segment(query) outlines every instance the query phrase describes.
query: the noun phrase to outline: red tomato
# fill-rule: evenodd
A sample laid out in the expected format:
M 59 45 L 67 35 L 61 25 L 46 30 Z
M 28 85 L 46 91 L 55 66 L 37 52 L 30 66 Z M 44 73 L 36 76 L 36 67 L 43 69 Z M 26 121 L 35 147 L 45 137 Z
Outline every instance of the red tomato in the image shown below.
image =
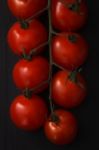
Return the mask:
M 63 67 L 70 70 L 73 70 L 79 67 L 84 63 L 87 58 L 88 54 L 88 45 L 84 39 L 84 38 L 79 35 L 80 34 L 74 33 L 63 33 L 65 34 L 55 36 L 52 41 L 52 51 L 53 61 Z
M 8 0 L 8 4 L 9 8 L 13 14 L 13 15 L 17 17 L 17 18 L 24 19 L 28 18 L 32 16 L 39 11 L 46 7 L 47 3 L 47 0 Z
M 55 114 L 57 119 L 54 121 L 53 122 L 52 117 L 48 117 L 50 118 L 45 122 L 44 131 L 45 129 L 45 134 L 50 141 L 55 144 L 61 145 L 66 144 L 70 144 L 75 138 L 77 134 L 78 126 L 76 118 L 73 115 L 73 114 L 67 111 L 62 110 L 59 110 L 55 111 Z
M 40 22 L 36 20 L 32 20 L 34 21 L 30 22 L 28 27 L 26 28 L 22 27 L 19 22 L 16 22 L 10 29 L 7 36 L 8 43 L 11 49 L 15 54 L 22 55 L 24 49 L 26 54 L 29 54 L 31 50 L 42 44 L 47 41 L 48 37 L 47 31 L 43 24 Z M 45 48 L 41 48 L 43 49 L 38 49 L 34 52 L 38 52 L 37 53 Z
M 16 97 L 12 103 L 10 109 L 10 115 L 13 122 L 17 127 L 25 130 L 35 130 L 41 127 L 44 123 L 46 119 L 48 110 L 47 109 L 46 105 L 42 98 L 38 97 L 39 96 L 34 95 L 29 99 L 23 96 L 23 95 L 19 95 L 21 96 Z
M 87 91 L 86 84 L 85 80 L 84 79 L 80 74 L 81 73 L 77 73 L 73 72 L 72 73 L 68 71 L 60 71 L 58 72 L 57 72 L 54 76 L 52 80 L 52 97 L 56 104 L 57 104 L 65 108 L 72 108 L 77 106 L 81 104 L 84 100 L 86 96 Z
M 52 0 L 52 23 L 55 28 L 60 30 L 63 31 L 74 31 L 79 29 L 85 24 L 88 14 L 88 10 L 86 4 L 84 0 L 81 0 L 81 2 L 76 2 L 79 0 Z
M 39 56 L 35 57 L 30 61 L 26 60 L 23 59 L 18 62 L 15 66 L 13 70 L 13 79 L 15 83 L 18 88 L 23 89 L 29 88 L 30 89 L 34 88 L 38 86 L 44 81 L 48 80 L 49 74 L 49 65 L 48 61 L 44 58 Z M 45 84 L 44 87 L 41 87 L 40 91 L 44 90 Z

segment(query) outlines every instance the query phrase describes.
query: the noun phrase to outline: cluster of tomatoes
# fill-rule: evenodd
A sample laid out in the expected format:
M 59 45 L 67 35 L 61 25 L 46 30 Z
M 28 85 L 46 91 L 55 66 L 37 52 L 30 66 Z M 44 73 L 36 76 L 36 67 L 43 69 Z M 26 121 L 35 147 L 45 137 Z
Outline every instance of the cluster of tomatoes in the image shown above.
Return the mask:
M 21 0 L 8 0 L 8 5 L 13 15 L 17 17 L 19 21 L 17 22 L 9 29 L 7 37 L 9 46 L 12 51 L 17 55 L 23 58 L 17 62 L 13 69 L 13 73 L 12 74 L 15 85 L 21 90 L 23 91 L 23 94 L 16 97 L 13 101 L 10 107 L 10 112 L 11 118 L 15 125 L 20 128 L 29 131 L 36 130 L 42 126 L 44 126 L 44 131 L 46 136 L 49 140 L 55 144 L 68 144 L 72 142 L 75 138 L 77 134 L 78 130 L 78 124 L 76 119 L 74 115 L 70 112 L 64 109 L 70 109 L 79 106 L 84 100 L 86 96 L 87 92 L 86 82 L 83 77 L 80 73 L 80 66 L 86 61 L 88 54 L 88 44 L 82 36 L 74 32 L 79 30 L 86 22 L 88 12 L 86 4 L 84 0 Z M 48 118 L 48 111 L 47 106 L 44 99 L 37 95 L 42 92 L 48 87 L 50 72 L 53 72 L 50 69 L 53 64 L 58 66 L 63 69 L 54 74 L 50 81 L 51 83 L 51 100 L 56 104 L 63 108 L 55 110 L 52 107 L 52 113 Z M 45 9 L 49 10 L 51 17 L 51 29 L 48 34 L 48 32 L 45 26 L 38 20 L 38 16 L 40 16 L 40 12 Z M 50 45 L 51 49 L 52 64 L 48 62 L 47 58 L 40 55 L 45 48 L 46 43 Z M 48 35 L 52 35 L 51 41 L 52 42 L 48 43 L 49 40 Z M 58 32 L 53 31 L 53 27 Z M 37 16 L 34 19 L 33 16 Z M 48 49 L 45 50 L 48 51 Z

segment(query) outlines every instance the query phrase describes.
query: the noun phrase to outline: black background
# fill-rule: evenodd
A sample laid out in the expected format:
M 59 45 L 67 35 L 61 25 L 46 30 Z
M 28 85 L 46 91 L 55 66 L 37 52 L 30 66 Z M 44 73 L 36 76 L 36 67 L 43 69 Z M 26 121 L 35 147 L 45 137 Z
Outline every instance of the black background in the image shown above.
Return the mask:
M 79 121 L 80 131 L 78 136 L 76 140 L 73 144 L 66 146 L 57 146 L 52 144 L 46 139 L 42 130 L 39 131 L 35 133 L 30 133 L 24 132 L 16 128 L 15 127 L 10 120 L 9 115 L 9 108 L 10 104 L 15 96 L 18 95 L 19 91 L 16 88 L 12 80 L 11 73 L 14 65 L 18 59 L 18 57 L 13 54 L 9 49 L 6 40 L 6 35 L 9 28 L 13 23 L 15 19 L 12 15 L 8 9 L 7 4 L 7 0 L 4 0 L 0 1 L 0 150 L 34 150 L 55 150 L 53 149 L 60 150 L 86 150 L 93 149 L 95 150 L 99 149 L 99 95 L 99 91 L 98 87 L 99 81 L 99 72 L 98 68 L 99 58 L 99 1 L 95 0 L 87 0 L 88 5 L 89 9 L 89 17 L 88 22 L 86 26 L 81 32 L 85 37 L 89 43 L 90 45 L 89 54 L 89 58 L 83 72 L 88 84 L 88 95 L 86 99 L 86 102 L 80 107 L 74 110 L 72 110 Z

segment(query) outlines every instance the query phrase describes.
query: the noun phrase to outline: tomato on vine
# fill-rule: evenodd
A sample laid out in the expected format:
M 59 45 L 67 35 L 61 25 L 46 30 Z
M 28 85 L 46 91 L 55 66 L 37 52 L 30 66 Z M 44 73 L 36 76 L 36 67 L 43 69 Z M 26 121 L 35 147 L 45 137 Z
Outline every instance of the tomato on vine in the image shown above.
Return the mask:
M 81 28 L 86 22 L 88 14 L 88 10 L 86 5 L 85 0 L 52 0 L 52 7 L 51 5 L 52 9 L 52 21 L 53 27 L 60 30 L 61 31 L 75 31 Z
M 76 119 L 74 115 L 71 113 L 67 111 L 61 110 L 57 110 L 54 112 L 54 116 L 52 116 L 54 117 L 50 116 L 45 123 L 44 129 L 46 137 L 48 138 L 48 140 L 55 144 L 61 145 L 65 144 L 69 144 L 74 141 L 75 138 L 77 134 L 78 128 L 78 124 Z
M 83 76 L 79 75 L 81 74 L 76 72 L 78 71 L 68 72 L 70 71 L 61 71 L 57 72 L 54 76 L 52 80 L 52 98 L 56 104 L 65 108 L 72 108 L 76 107 L 82 103 L 85 99 L 87 93 L 87 89 L 86 82 L 83 77 Z
M 26 19 L 32 16 L 36 13 L 41 10 L 47 6 L 47 0 L 7 0 L 9 8 L 15 17 L 22 19 Z
M 14 53 L 18 55 L 22 55 L 24 50 L 25 52 L 25 53 L 29 55 L 31 51 L 40 45 L 44 43 L 48 40 L 48 35 L 47 31 L 45 27 L 42 23 L 37 20 L 34 20 L 29 23 L 25 22 L 20 23 L 20 22 L 13 23 L 15 24 L 10 28 L 8 32 L 7 39 L 9 46 Z M 42 48 L 34 50 L 34 53 L 42 52 L 41 51 L 45 48 Z
M 53 61 L 59 65 L 65 68 L 66 69 L 73 70 L 79 67 L 86 61 L 88 54 L 88 45 L 84 38 L 78 34 L 77 33 L 73 33 L 69 32 L 67 33 L 62 33 L 58 35 L 53 37 L 52 42 L 52 53 Z
M 47 107 L 43 99 L 38 96 L 34 95 L 32 95 L 32 97 L 28 99 L 28 98 L 22 95 L 20 95 L 16 97 L 12 103 L 10 107 L 10 115 L 11 119 L 16 126 L 21 129 L 30 131 L 31 130 L 36 130 L 42 126 L 43 126 L 46 119 L 47 115 L 48 112 Z
M 23 90 L 27 88 L 30 89 L 32 89 L 38 86 L 43 82 L 47 80 L 48 80 L 49 76 L 49 65 L 48 61 L 44 58 L 40 56 L 35 56 L 37 57 L 34 57 L 30 60 L 21 59 L 14 67 L 13 72 L 13 79 L 15 83 L 15 84 L 18 88 Z M 44 84 L 43 87 L 42 86 L 39 90 L 40 92 L 44 90 L 46 86 L 46 84 Z
M 86 83 L 82 76 L 78 72 L 77 68 L 81 66 L 86 60 L 88 55 L 88 46 L 87 42 L 83 38 L 83 37 L 76 33 L 71 32 L 79 29 L 85 24 L 87 17 L 88 12 L 87 7 L 84 0 L 56 0 L 48 1 L 49 29 L 49 40 L 47 31 L 43 24 L 31 17 L 47 6 L 47 0 L 8 0 L 8 5 L 12 13 L 18 18 L 20 22 L 16 22 L 10 29 L 7 37 L 8 43 L 12 51 L 16 54 L 25 57 L 18 61 L 14 67 L 12 75 L 14 82 L 17 87 L 23 91 L 23 95 L 16 97 L 12 103 L 10 109 L 10 115 L 11 119 L 16 126 L 21 129 L 29 131 L 38 129 L 43 126 L 46 137 L 53 143 L 58 145 L 69 144 L 73 142 L 77 135 L 78 129 L 78 123 L 75 117 L 71 112 L 60 109 L 54 111 L 52 99 L 57 104 L 65 108 L 72 108 L 77 106 L 81 104 L 85 98 L 87 92 Z M 44 101 L 41 97 L 33 94 L 37 93 L 42 92 L 49 86 L 47 85 L 50 79 L 49 95 L 51 114 L 47 119 L 48 110 L 46 105 Z M 43 51 L 44 48 L 36 48 L 47 42 L 49 42 L 49 47 L 50 67 L 46 58 L 36 55 L 32 55 Z M 52 77 L 53 72 L 52 69 L 52 65 L 55 63 L 65 69 L 66 71 L 60 71 Z M 53 27 L 61 31 L 64 31 L 64 33 L 58 33 L 52 38 L 53 31 L 52 30 Z M 50 24 L 52 20 L 52 25 Z M 46 84 L 45 81 L 48 81 Z

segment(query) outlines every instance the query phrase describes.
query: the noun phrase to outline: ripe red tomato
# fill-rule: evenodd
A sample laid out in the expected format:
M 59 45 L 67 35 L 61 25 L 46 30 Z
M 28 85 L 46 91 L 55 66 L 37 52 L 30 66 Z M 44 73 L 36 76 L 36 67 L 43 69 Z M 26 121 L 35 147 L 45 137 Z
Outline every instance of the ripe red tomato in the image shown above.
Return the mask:
M 49 65 L 48 61 L 44 58 L 39 56 L 35 57 L 30 61 L 26 60 L 23 59 L 18 62 L 15 66 L 13 70 L 13 79 L 17 87 L 23 90 L 27 88 L 31 89 L 34 88 L 39 85 L 44 81 L 48 80 L 49 74 Z M 40 88 L 40 91 L 43 91 L 45 86 L 44 84 L 43 87 Z
M 52 0 L 52 23 L 55 28 L 60 30 L 63 31 L 74 31 L 80 29 L 85 23 L 87 19 L 88 14 L 88 10 L 86 5 L 85 0 L 81 0 L 82 1 L 78 2 L 79 0 Z
M 58 72 L 54 75 L 54 76 L 52 80 L 52 97 L 56 104 L 57 104 L 65 108 L 72 108 L 77 106 L 81 104 L 84 100 L 86 96 L 87 90 L 86 83 L 84 79 L 80 74 L 81 73 L 72 72 L 72 73 L 68 71 L 60 71 Z
M 43 99 L 38 96 L 34 95 L 29 99 L 23 96 L 24 95 L 19 95 L 21 96 L 16 97 L 12 103 L 10 109 L 10 115 L 13 122 L 17 127 L 25 130 L 35 130 L 41 127 L 44 123 L 46 119 L 48 110 L 47 111 L 47 107 Z
M 45 134 L 50 141 L 55 144 L 61 145 L 66 144 L 70 144 L 75 138 L 77 134 L 78 126 L 77 120 L 76 119 L 73 114 L 67 111 L 61 110 L 56 110 L 55 113 L 56 118 L 53 122 L 51 115 L 49 118 L 45 123 L 44 130 L 45 130 Z
M 76 33 L 63 33 L 65 34 L 55 36 L 52 41 L 52 51 L 53 61 L 63 67 L 70 70 L 73 70 L 79 67 L 84 63 L 87 58 L 88 54 L 88 45 L 86 41 L 84 40 L 85 39 L 78 34 Z
M 39 11 L 46 7 L 47 3 L 47 0 L 8 0 L 8 4 L 9 8 L 15 17 L 16 16 L 18 18 L 22 19 L 26 19 L 32 16 Z
M 42 23 L 37 20 L 33 20 L 33 21 L 29 23 L 29 27 L 28 25 L 27 28 L 22 27 L 20 23 L 18 22 L 15 23 L 10 29 L 7 36 L 8 43 L 11 49 L 14 53 L 18 55 L 22 55 L 23 51 L 24 50 L 26 54 L 29 54 L 31 50 L 42 44 L 47 41 L 48 37 L 48 34 L 46 29 Z M 38 52 L 43 50 L 45 48 L 40 48 L 35 51 L 35 52 L 39 53 Z

